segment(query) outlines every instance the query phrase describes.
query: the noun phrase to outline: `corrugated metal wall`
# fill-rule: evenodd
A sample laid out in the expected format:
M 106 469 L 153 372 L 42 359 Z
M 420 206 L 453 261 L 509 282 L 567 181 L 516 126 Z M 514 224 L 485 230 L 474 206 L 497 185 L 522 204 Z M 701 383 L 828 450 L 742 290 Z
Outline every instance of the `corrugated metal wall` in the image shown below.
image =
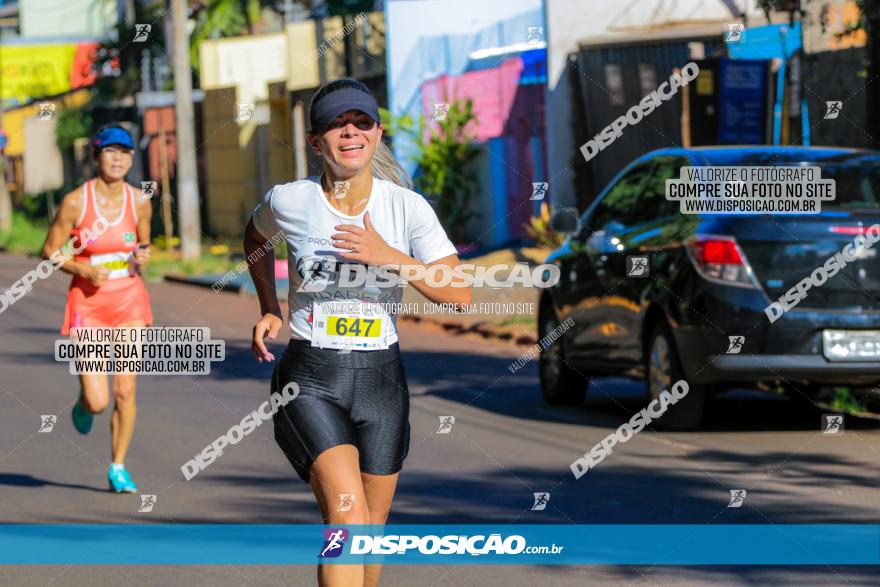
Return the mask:
M 597 46 L 582 46 L 573 65 L 574 78 L 578 85 L 575 91 L 576 120 L 580 119 L 583 125 L 573 129 L 576 147 L 581 146 L 633 106 L 670 76 L 675 68 L 680 68 L 691 61 L 688 42 L 705 42 L 707 57 L 713 46 L 719 45 L 720 37 L 716 38 L 682 39 Z M 579 184 L 581 189 L 590 190 L 589 194 L 578 194 L 578 202 L 582 206 L 590 202 L 619 171 L 633 159 L 657 148 L 681 146 L 681 95 L 677 94 L 634 126 L 628 126 L 623 129 L 624 133 L 587 163 L 579 151 L 574 156 L 576 171 L 586 180 Z
M 809 120 L 811 127 L 811 141 L 813 145 L 874 148 L 867 125 L 867 109 L 870 97 L 869 92 L 865 91 L 866 78 L 859 77 L 858 72 L 865 67 L 866 52 L 862 47 L 841 50 L 825 51 L 808 55 L 805 67 L 804 82 L 806 89 L 804 94 L 808 102 Z M 826 101 L 837 100 L 843 102 L 841 113 L 836 119 L 823 119 L 827 109 Z M 822 93 L 809 88 L 824 89 Z

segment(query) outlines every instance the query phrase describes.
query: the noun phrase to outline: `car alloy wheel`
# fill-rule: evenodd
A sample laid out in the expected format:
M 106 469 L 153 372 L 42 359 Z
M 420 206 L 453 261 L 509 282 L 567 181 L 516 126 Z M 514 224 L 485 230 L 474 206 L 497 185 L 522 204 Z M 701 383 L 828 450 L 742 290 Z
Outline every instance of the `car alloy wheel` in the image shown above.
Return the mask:
M 549 387 L 554 387 L 558 386 L 563 364 L 561 356 L 561 346 L 558 339 L 550 343 L 546 348 L 542 348 L 539 357 L 539 368 L 542 381 L 546 383 Z M 540 331 L 541 339 L 545 337 L 557 327 L 557 321 L 555 317 L 547 319 Z
M 589 381 L 586 377 L 575 370 L 566 360 L 561 335 L 540 350 L 539 363 L 539 375 L 542 394 L 547 403 L 553 405 L 580 405 L 583 401 Z M 552 310 L 548 309 L 540 316 L 539 331 L 542 340 L 558 328 L 558 320 Z
M 657 322 L 651 331 L 646 361 L 646 383 L 650 402 L 660 398 L 661 392 L 670 390 L 674 383 L 685 378 L 670 327 L 664 322 Z M 664 414 L 652 423 L 658 430 L 689 430 L 697 427 L 702 419 L 707 393 L 706 385 L 698 385 L 688 382 L 688 394 L 674 404 L 668 405 Z
M 669 345 L 663 336 L 655 337 L 650 351 L 649 360 L 649 371 L 648 375 L 649 393 L 652 399 L 658 398 L 662 391 L 670 389 L 672 383 L 670 353 Z

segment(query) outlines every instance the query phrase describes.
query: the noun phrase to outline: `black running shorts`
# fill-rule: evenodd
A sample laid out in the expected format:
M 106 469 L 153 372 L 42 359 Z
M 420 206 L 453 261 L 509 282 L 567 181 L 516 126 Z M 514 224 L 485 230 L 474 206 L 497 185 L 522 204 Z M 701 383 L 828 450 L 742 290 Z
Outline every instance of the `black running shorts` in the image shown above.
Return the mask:
M 274 417 L 274 432 L 276 441 L 301 479 L 308 483 L 311 465 L 323 451 L 338 445 L 349 444 L 358 447 L 361 472 L 377 475 L 390 475 L 399 471 L 408 452 L 410 439 L 409 414 L 409 392 L 397 342 L 387 349 L 341 353 L 335 350 L 312 347 L 309 341 L 291 340 L 276 366 L 272 377 L 271 392 L 279 392 L 291 381 L 299 385 L 299 395 L 277 411 Z

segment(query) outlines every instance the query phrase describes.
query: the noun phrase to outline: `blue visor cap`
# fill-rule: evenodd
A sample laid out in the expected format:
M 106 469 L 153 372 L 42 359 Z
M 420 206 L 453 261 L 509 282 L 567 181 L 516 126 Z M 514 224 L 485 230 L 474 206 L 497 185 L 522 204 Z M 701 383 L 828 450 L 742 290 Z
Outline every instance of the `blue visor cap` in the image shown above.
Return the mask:
M 135 147 L 132 137 L 127 131 L 119 127 L 109 127 L 99 132 L 94 139 L 94 148 L 101 149 L 110 145 L 119 145 L 129 149 L 134 149 Z
M 350 110 L 356 110 L 366 113 L 378 123 L 381 122 L 376 101 L 372 95 L 361 90 L 353 88 L 345 88 L 331 93 L 320 99 L 314 106 L 310 116 L 311 130 L 314 132 L 330 123 L 339 115 Z

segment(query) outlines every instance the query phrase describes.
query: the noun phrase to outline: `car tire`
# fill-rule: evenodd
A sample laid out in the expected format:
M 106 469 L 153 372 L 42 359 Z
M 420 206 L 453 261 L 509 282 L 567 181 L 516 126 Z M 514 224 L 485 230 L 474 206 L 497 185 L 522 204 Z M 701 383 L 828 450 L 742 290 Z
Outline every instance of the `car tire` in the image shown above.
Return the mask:
M 649 337 L 645 361 L 646 387 L 650 401 L 658 399 L 662 390 L 669 390 L 674 383 L 684 378 L 676 346 L 669 327 L 665 322 L 658 322 L 653 328 Z M 703 416 L 707 393 L 707 387 L 690 384 L 687 395 L 673 405 L 669 405 L 665 413 L 658 419 L 653 421 L 653 426 L 659 430 L 674 431 L 691 430 L 699 425 Z
M 548 343 L 546 348 L 542 348 L 539 357 L 539 377 L 542 394 L 546 403 L 553 405 L 580 405 L 585 397 L 589 379 L 572 368 L 565 357 L 560 337 Z M 539 335 L 542 339 L 558 327 L 558 320 L 551 309 L 543 314 L 539 323 Z

